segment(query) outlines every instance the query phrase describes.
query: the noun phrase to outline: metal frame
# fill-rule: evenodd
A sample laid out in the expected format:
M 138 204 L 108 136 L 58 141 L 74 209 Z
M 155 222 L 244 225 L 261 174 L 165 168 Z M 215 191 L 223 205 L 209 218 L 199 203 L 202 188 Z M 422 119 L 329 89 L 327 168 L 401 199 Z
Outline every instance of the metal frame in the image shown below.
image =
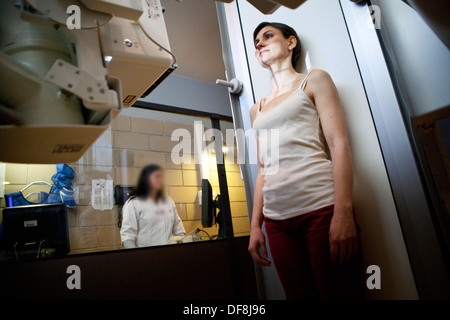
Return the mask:
M 228 188 L 224 158 L 223 149 L 222 151 L 223 142 L 220 134 L 214 137 L 214 144 L 216 160 L 217 171 L 220 191 L 221 199 L 221 203 L 224 220 L 224 225 L 226 238 L 235 236 L 234 235 L 230 205 Z M 212 128 L 221 131 L 220 119 L 212 117 L 211 120 L 212 124 Z
M 342 10 L 369 104 L 383 155 L 398 213 L 419 296 L 425 299 L 441 299 L 450 297 L 450 280 L 432 218 L 432 214 L 427 196 L 427 192 L 416 156 L 389 71 L 375 28 L 366 28 L 367 20 L 372 18 L 367 5 L 359 5 L 346 0 L 340 0 Z
M 239 96 L 230 94 L 230 101 L 232 112 L 234 126 L 235 130 L 241 129 L 245 131 L 252 128 L 249 117 L 249 111 L 255 102 L 255 100 L 248 62 L 247 55 L 240 18 L 238 1 L 236 6 L 226 6 L 222 3 L 216 2 L 223 53 L 223 58 L 226 69 L 227 80 L 229 81 L 234 78 L 239 79 L 243 84 L 243 89 Z M 256 155 L 256 139 L 247 138 L 244 142 L 237 140 L 237 145 L 238 159 L 244 154 L 245 160 L 244 164 L 240 164 L 241 174 L 245 185 L 245 189 L 248 215 L 250 221 L 252 216 L 254 186 L 258 172 L 258 168 L 257 164 L 249 164 L 254 162 L 249 161 L 250 153 Z M 278 298 L 284 295 L 283 289 L 273 266 L 264 268 L 255 264 L 255 269 L 259 299 L 265 299 L 270 298 L 267 293 L 266 286 L 271 288 L 271 294 Z M 228 25 L 227 19 L 235 19 L 239 20 L 239 24 Z
M 450 273 L 450 226 L 448 218 L 448 212 L 439 191 L 429 159 L 425 147 L 423 138 L 419 133 L 417 122 L 413 115 L 411 102 L 406 91 L 398 64 L 394 53 L 393 46 L 386 28 L 383 25 L 384 21 L 382 19 L 381 23 L 382 27 L 377 32 L 384 55 L 398 100 L 405 123 L 406 128 L 409 135 L 416 160 L 421 169 L 420 173 L 427 193 L 428 201 L 432 209 L 432 219 L 434 223 L 439 242 L 440 242 L 448 272 Z M 379 0 L 369 0 L 370 5 L 379 5 Z M 423 124 L 420 126 L 423 131 L 424 126 Z
M 251 124 L 248 118 L 244 116 L 255 102 L 249 67 L 246 58 L 245 44 L 243 40 L 242 28 L 227 24 L 227 9 L 230 10 L 238 9 L 235 7 L 226 9 L 223 3 L 216 2 L 217 14 L 219 22 L 220 36 L 222 43 L 223 60 L 225 65 L 227 80 L 229 81 L 234 78 L 239 79 L 243 84 L 243 89 L 239 96 L 230 94 L 231 113 L 233 117 L 234 130 L 243 129 L 244 131 L 251 128 Z M 238 156 L 243 153 L 245 154 L 245 164 L 240 164 L 241 173 L 245 186 L 245 194 L 247 201 L 247 210 L 251 221 L 253 206 L 253 195 L 255 182 L 258 171 L 257 165 L 250 165 L 248 159 L 248 152 L 251 141 L 237 141 L 237 148 Z M 267 271 L 255 264 L 256 279 L 258 288 L 258 295 L 260 299 L 266 299 L 265 281 L 266 283 Z M 237 11 L 230 13 L 236 18 L 240 19 L 239 15 Z M 275 273 L 274 281 L 278 281 Z M 256 144 L 256 140 L 252 143 Z

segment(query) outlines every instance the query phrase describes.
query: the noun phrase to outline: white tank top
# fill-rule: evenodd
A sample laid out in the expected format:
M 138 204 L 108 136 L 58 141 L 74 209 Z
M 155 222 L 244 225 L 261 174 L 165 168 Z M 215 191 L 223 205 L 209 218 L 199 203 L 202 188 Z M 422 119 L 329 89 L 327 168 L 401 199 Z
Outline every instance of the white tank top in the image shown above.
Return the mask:
M 253 125 L 259 144 L 259 155 L 263 168 L 264 183 L 263 190 L 263 213 L 265 217 L 275 220 L 282 220 L 298 216 L 334 204 L 334 186 L 332 172 L 332 164 L 325 150 L 325 141 L 316 107 L 304 91 L 309 72 L 298 89 L 287 98 L 277 105 L 261 113 L 261 101 L 257 105 L 258 110 Z

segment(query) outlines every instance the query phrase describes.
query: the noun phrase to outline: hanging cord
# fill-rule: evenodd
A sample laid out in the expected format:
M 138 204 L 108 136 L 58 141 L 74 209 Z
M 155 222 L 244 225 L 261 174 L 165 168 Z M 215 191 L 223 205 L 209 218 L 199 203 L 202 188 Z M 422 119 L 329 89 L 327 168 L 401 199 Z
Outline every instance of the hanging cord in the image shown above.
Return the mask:
M 156 41 L 153 37 L 150 36 L 140 23 L 139 24 L 139 25 L 141 29 L 144 33 L 149 39 L 150 40 L 162 50 L 168 53 L 172 56 L 173 60 L 172 65 L 173 68 L 175 66 L 177 61 L 176 57 L 171 51 L 167 49 Z
M 194 241 L 194 237 L 193 237 L 197 231 L 197 229 L 196 229 L 194 230 L 193 230 L 183 237 L 181 238 L 180 243 L 182 243 L 184 239 L 190 236 L 191 236 L 193 241 Z
M 42 244 L 48 240 L 45 239 L 41 241 L 40 241 L 38 249 L 36 258 L 38 258 L 36 259 L 40 258 L 41 248 L 42 248 Z
M 18 242 L 15 243 L 13 249 L 14 247 L 14 252 L 16 261 L 20 260 L 18 259 L 17 248 L 16 248 L 18 244 Z
M 197 232 L 194 234 L 199 234 L 197 233 L 202 232 L 206 234 L 209 240 L 212 240 L 211 235 L 210 237 L 209 233 L 202 229 L 197 228 L 195 231 Z

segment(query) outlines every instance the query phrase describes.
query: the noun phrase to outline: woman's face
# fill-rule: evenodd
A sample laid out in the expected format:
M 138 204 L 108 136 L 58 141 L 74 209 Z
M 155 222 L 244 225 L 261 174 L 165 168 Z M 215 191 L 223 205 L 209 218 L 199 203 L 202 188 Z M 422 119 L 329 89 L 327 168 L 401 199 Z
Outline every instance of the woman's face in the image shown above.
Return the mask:
M 149 177 L 149 183 L 153 191 L 159 191 L 163 189 L 164 183 L 164 172 L 161 170 L 155 170 Z
M 276 61 L 287 59 L 291 58 L 292 50 L 296 44 L 293 38 L 286 39 L 280 30 L 271 26 L 266 26 L 259 32 L 255 39 L 255 55 L 261 66 L 267 68 Z

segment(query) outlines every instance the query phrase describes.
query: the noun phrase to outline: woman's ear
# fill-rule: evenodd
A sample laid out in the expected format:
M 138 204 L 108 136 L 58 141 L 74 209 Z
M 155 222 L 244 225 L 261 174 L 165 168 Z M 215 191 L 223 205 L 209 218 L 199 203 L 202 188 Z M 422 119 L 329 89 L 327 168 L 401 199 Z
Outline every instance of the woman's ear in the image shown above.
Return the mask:
M 289 40 L 289 47 L 288 45 L 289 50 L 293 50 L 296 46 L 297 45 L 297 41 L 296 37 L 292 36 L 290 36 L 288 40 Z

